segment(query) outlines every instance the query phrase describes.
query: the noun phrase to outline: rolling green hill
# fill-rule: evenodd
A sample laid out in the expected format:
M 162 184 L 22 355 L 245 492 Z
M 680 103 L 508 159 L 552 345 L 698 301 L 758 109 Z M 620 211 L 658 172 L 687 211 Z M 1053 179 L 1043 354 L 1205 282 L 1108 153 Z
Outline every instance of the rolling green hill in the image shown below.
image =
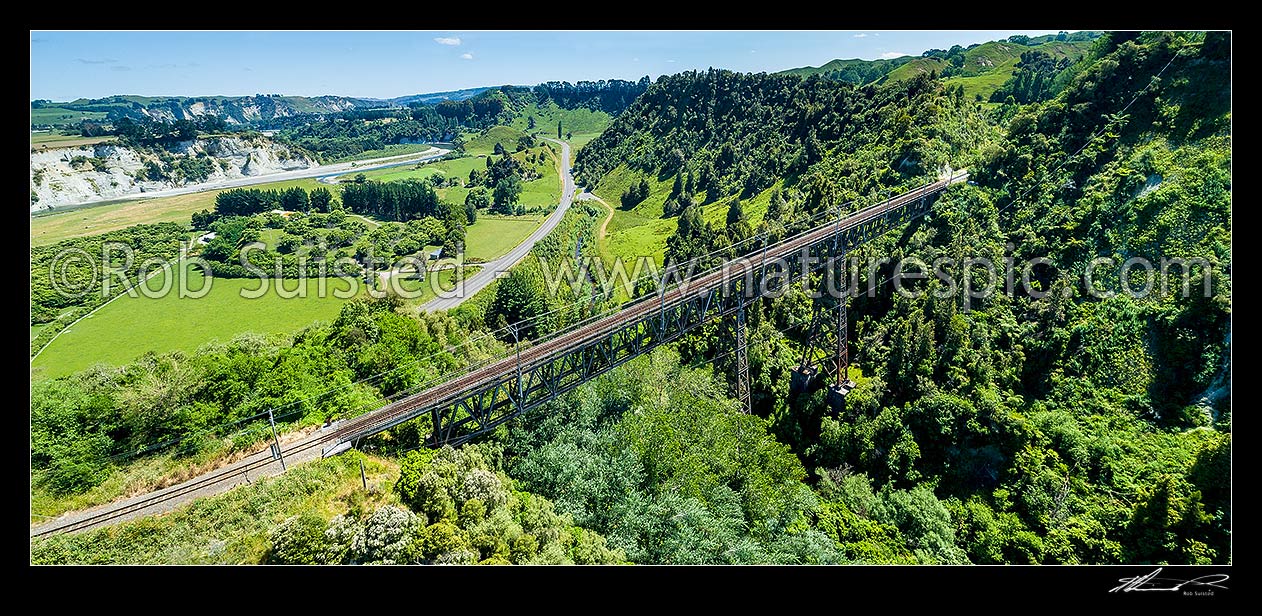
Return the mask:
M 465 151 L 472 155 L 482 155 L 493 154 L 496 144 L 501 145 L 507 152 L 514 152 L 520 138 L 526 135 L 523 131 L 509 126 L 493 126 L 481 132 L 469 135 L 465 144 Z
M 1042 51 L 1057 58 L 1065 57 L 1075 61 L 1083 56 L 1090 48 L 1093 42 L 1089 41 L 1065 42 L 1052 41 L 1041 45 L 1029 46 L 1006 42 L 987 42 L 963 51 L 964 63 L 955 73 L 947 71 L 952 63 L 941 57 L 920 57 L 907 62 L 890 72 L 888 80 L 895 81 L 934 71 L 941 75 L 948 72 L 948 77 L 970 77 L 1003 72 L 1006 67 L 1009 71 L 1020 58 L 1021 53 L 1032 50 Z
M 776 74 L 784 74 L 805 77 L 818 74 L 833 79 L 859 84 L 869 83 L 880 79 L 893 70 L 915 59 L 913 56 L 903 56 L 898 58 L 869 60 L 857 59 L 835 59 L 818 67 L 803 67 L 781 71 Z
M 963 86 L 966 97 L 987 99 L 1014 74 L 1022 53 L 1032 51 L 1046 53 L 1054 59 L 1067 59 L 1071 64 L 1082 58 L 1092 48 L 1097 33 L 1076 33 L 1059 40 L 1055 35 L 1026 40 L 1017 37 L 1003 41 L 992 41 L 967 47 L 957 46 L 949 50 L 928 50 L 920 56 L 906 56 L 890 59 L 863 60 L 859 59 L 836 59 L 818 67 L 801 67 L 776 73 L 804 77 L 817 74 L 824 78 L 858 84 L 898 82 L 919 75 L 932 73 L 945 77 L 948 86 Z
M 611 120 L 611 115 L 603 111 L 583 108 L 565 109 L 558 106 L 551 100 L 542 105 L 534 105 L 518 111 L 517 116 L 512 122 L 510 126 L 524 131 L 537 132 L 541 135 L 555 137 L 558 121 L 561 123 L 563 131 L 578 134 L 598 134 L 608 127 Z M 534 128 L 530 128 L 530 120 L 534 120 Z

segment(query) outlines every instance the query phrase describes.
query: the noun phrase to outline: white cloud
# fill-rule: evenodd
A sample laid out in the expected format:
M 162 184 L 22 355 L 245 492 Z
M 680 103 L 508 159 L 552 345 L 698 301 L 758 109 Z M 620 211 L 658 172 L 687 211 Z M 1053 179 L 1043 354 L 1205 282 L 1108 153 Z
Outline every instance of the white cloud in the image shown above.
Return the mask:
M 467 52 L 460 55 L 461 58 L 467 60 L 472 60 L 474 56 L 470 53 Z
M 868 35 L 865 33 L 858 33 L 853 35 L 854 38 L 866 38 Z
M 437 43 L 442 45 L 457 46 L 461 45 L 462 41 L 459 37 L 437 37 L 433 39 Z
M 637 57 L 633 57 L 632 60 L 634 62 L 638 62 L 641 60 Z
M 751 53 L 756 53 L 757 50 L 752 49 L 748 52 Z
M 674 63 L 677 61 L 673 59 L 669 59 L 665 61 L 668 63 Z
M 883 59 L 891 59 L 911 55 L 906 53 L 900 52 L 886 52 L 879 55 Z

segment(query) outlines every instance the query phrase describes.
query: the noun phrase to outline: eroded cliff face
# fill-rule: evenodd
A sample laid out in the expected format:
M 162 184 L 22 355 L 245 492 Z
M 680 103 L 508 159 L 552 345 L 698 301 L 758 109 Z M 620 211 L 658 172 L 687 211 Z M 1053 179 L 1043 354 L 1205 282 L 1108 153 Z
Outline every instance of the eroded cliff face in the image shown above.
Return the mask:
M 140 193 L 311 167 L 318 164 L 311 155 L 260 137 L 216 137 L 181 142 L 167 149 L 140 149 L 110 144 L 38 151 L 31 154 L 31 212 Z

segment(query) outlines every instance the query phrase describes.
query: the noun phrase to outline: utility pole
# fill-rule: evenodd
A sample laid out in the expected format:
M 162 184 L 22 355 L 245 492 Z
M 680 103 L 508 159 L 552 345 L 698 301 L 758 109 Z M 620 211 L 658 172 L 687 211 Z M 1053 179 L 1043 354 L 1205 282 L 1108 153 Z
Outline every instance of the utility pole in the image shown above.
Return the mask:
M 365 468 L 362 456 L 361 458 L 360 456 L 359 465 L 361 473 L 361 481 L 364 489 L 366 492 L 367 488 Z
M 274 421 L 273 413 L 272 409 L 268 409 L 269 421 L 274 438 L 275 456 L 280 460 L 282 467 L 282 472 L 288 471 L 284 460 L 279 441 L 277 432 Z

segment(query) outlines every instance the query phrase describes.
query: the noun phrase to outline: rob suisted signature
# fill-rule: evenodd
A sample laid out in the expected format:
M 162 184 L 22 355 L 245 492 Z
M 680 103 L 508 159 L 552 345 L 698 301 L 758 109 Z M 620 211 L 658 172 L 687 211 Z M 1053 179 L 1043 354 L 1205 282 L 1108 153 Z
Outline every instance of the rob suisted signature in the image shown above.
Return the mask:
M 1184 590 L 1193 591 L 1193 588 L 1206 588 L 1210 593 L 1214 589 L 1228 589 L 1220 584 L 1230 578 L 1227 574 L 1210 574 L 1187 580 L 1163 577 L 1157 577 L 1163 569 L 1159 568 L 1146 575 L 1118 579 L 1122 583 L 1109 592 L 1155 591 L 1163 591 L 1168 592 Z

